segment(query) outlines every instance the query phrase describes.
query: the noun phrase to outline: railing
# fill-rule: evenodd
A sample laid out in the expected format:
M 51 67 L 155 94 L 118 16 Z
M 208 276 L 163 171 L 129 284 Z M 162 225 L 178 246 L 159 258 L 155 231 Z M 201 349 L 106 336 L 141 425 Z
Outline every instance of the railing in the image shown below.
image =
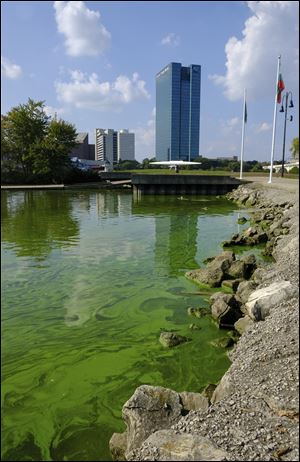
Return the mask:
M 297 167 L 299 168 L 299 161 L 295 161 L 290 163 L 284 164 L 284 167 L 287 172 L 289 172 L 292 168 Z M 273 168 L 277 174 L 282 168 L 282 166 L 281 164 L 279 165 L 273 165 Z M 270 170 L 271 166 L 269 165 L 267 166 L 263 166 L 263 169 L 266 170 Z

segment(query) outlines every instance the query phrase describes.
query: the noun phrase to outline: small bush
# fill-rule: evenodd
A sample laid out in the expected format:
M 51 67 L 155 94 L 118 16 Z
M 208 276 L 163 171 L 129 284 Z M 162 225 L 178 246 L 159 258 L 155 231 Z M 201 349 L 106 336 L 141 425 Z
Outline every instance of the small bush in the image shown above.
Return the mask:
M 295 174 L 299 174 L 299 167 L 295 167 L 297 166 L 293 167 L 294 168 L 290 169 L 288 173 Z

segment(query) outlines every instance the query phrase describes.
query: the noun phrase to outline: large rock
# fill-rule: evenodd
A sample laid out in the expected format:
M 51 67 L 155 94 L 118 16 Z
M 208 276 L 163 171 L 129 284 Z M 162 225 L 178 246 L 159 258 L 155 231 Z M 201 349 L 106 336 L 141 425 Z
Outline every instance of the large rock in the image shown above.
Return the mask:
M 262 231 L 259 229 L 253 227 L 249 227 L 251 228 L 248 228 L 240 234 L 234 234 L 230 240 L 229 241 L 225 241 L 222 243 L 223 247 L 229 246 L 240 245 L 250 245 L 248 246 L 256 245 L 258 244 L 267 242 L 268 238 L 268 236 L 266 232 Z
M 239 285 L 243 280 L 244 279 L 239 278 L 237 279 L 233 279 L 223 280 L 221 286 L 223 288 L 228 288 L 232 290 L 234 292 L 236 292 Z
M 198 393 L 188 392 L 185 391 L 180 393 L 179 394 L 184 411 L 198 410 L 202 410 L 204 411 L 208 409 L 209 405 L 209 401 L 207 397 L 202 394 Z
M 193 270 L 186 273 L 186 277 L 187 277 L 199 283 L 205 284 L 210 286 L 211 287 L 219 287 L 221 283 L 224 276 L 224 275 L 223 271 L 219 268 L 217 268 L 213 271 L 208 269 L 209 268 L 201 268 L 199 269 Z
M 201 394 L 207 398 L 209 402 L 210 404 L 211 402 L 212 396 L 217 386 L 214 384 L 209 383 L 204 389 Z
M 111 438 L 109 442 L 109 447 L 113 460 L 120 461 L 124 461 L 125 459 L 125 453 L 127 446 L 127 432 L 123 432 L 125 433 L 114 433 Z
M 132 450 L 139 447 L 148 436 L 158 430 L 169 428 L 181 418 L 182 409 L 179 394 L 172 390 L 161 387 L 156 387 L 145 385 L 138 387 L 133 395 L 125 404 L 122 410 L 122 414 L 127 426 L 127 450 L 125 454 L 127 460 L 127 453 Z
M 246 274 L 246 266 L 244 262 L 240 260 L 236 260 L 231 264 L 229 269 L 227 271 L 226 275 L 227 275 L 231 278 L 236 279 L 241 278 L 239 279 L 244 279 Z
M 166 347 L 172 347 L 176 346 L 180 344 L 188 341 L 188 338 L 177 334 L 172 332 L 161 332 L 159 340 L 162 345 Z
M 230 460 L 229 454 L 219 448 L 211 441 L 207 438 L 195 434 L 179 433 L 174 430 L 160 430 L 151 435 L 145 442 L 145 449 L 141 447 L 141 452 L 146 451 L 147 456 L 144 460 L 177 461 L 217 461 Z
M 248 300 L 249 297 L 252 292 L 256 289 L 257 285 L 254 281 L 250 280 L 251 281 L 242 281 L 239 285 L 236 292 L 236 296 L 239 297 L 239 298 L 244 305 Z M 241 308 L 243 312 L 243 308 L 241 306 Z
M 245 264 L 245 275 L 245 279 L 249 279 L 250 278 L 257 267 L 256 258 L 254 254 L 249 254 L 241 257 L 240 260 L 241 261 Z
M 233 383 L 231 382 L 230 377 L 228 373 L 225 373 L 221 380 L 214 391 L 211 399 L 211 403 L 213 404 L 218 402 L 226 398 L 232 394 L 233 394 L 235 390 L 234 389 Z
M 230 266 L 233 262 L 235 258 L 234 253 L 230 251 L 224 251 L 207 264 L 206 268 L 202 268 L 185 273 L 187 277 L 201 283 L 209 285 L 211 287 L 220 287 L 222 281 L 225 277 L 225 275 Z
M 212 317 L 218 321 L 220 327 L 229 327 L 233 328 L 234 324 L 242 315 L 240 308 L 240 303 L 234 295 L 221 293 L 220 292 L 215 294 L 210 298 Z
M 239 334 L 241 335 L 249 329 L 254 323 L 254 321 L 247 315 L 246 315 L 234 323 L 234 327 Z
M 292 285 L 290 281 L 280 281 L 272 284 L 264 288 L 255 291 L 251 293 L 248 300 L 245 305 L 247 312 L 251 319 L 258 321 L 264 320 L 270 313 L 273 308 L 280 303 L 291 298 L 291 297 L 296 296 L 298 292 L 295 286 Z

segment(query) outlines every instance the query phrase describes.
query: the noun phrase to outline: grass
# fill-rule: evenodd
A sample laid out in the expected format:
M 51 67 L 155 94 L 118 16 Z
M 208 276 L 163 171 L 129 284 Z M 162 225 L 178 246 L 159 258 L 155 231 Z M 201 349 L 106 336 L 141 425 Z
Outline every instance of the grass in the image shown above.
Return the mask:
M 157 175 L 155 174 L 166 175 L 199 175 L 220 176 L 226 176 L 239 177 L 239 172 L 233 172 L 221 170 L 181 170 L 177 173 L 172 169 L 138 169 L 136 170 L 130 170 L 131 173 L 142 174 L 150 174 Z M 254 177 L 252 176 L 269 177 L 269 171 L 262 172 L 243 172 L 243 177 Z M 285 173 L 283 178 L 292 179 L 299 179 L 299 174 L 293 174 Z M 275 177 L 281 176 L 275 173 L 272 175 Z

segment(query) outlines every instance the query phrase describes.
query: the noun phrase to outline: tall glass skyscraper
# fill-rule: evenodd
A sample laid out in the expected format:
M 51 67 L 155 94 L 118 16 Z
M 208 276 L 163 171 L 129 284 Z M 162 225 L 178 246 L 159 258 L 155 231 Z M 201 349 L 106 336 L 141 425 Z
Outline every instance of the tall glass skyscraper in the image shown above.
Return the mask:
M 191 65 L 188 67 L 184 67 L 179 63 L 170 63 L 156 75 L 156 159 L 160 161 L 179 160 L 191 160 L 199 155 L 199 138 L 200 104 L 201 65 Z

